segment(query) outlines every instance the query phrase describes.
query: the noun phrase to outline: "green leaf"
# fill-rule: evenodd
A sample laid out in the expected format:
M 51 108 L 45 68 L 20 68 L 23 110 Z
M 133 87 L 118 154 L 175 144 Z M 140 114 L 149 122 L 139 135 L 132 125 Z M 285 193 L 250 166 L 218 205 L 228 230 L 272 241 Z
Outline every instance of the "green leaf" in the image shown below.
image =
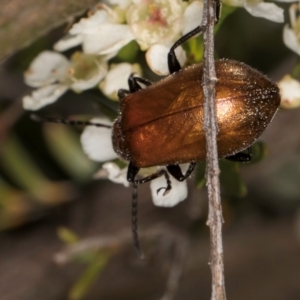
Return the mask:
M 69 300 L 79 300 L 83 298 L 84 296 L 88 291 L 90 287 L 96 280 L 99 275 L 104 269 L 109 261 L 111 255 L 107 252 L 101 251 L 96 257 L 94 261 L 92 261 L 76 283 L 73 285 L 69 293 Z
M 220 171 L 221 169 L 220 178 L 220 182 L 222 190 L 227 197 L 242 197 L 246 195 L 247 191 L 246 185 L 245 185 L 240 176 L 239 171 L 239 163 L 233 162 L 223 159 L 219 161 L 220 165 Z
M 71 128 L 67 126 L 56 125 L 50 124 L 45 124 L 44 127 L 45 138 L 52 153 L 55 157 L 60 163 L 63 168 L 69 173 L 71 177 L 80 182 L 84 182 L 90 179 L 97 169 L 98 168 L 98 164 L 88 159 L 86 155 L 83 151 L 80 143 L 78 134 Z
M 79 238 L 76 233 L 69 229 L 65 227 L 59 227 L 57 230 L 58 237 L 64 242 L 67 244 L 73 244 L 78 242 L 79 240 Z
M 5 170 L 5 171 L 20 187 L 24 189 L 32 196 L 41 203 L 49 205 L 52 205 L 63 202 L 68 199 L 74 196 L 76 189 L 70 183 L 60 182 L 53 182 L 48 180 L 29 155 L 16 137 L 11 134 L 6 140 L 6 142 L 2 149 L 1 164 Z
M 257 141 L 251 146 L 252 148 L 252 155 L 251 159 L 250 164 L 254 164 L 259 162 L 264 159 L 267 155 L 268 154 L 268 150 L 266 146 L 263 142 L 259 141 Z M 245 166 L 248 164 L 244 164 Z
M 135 40 L 133 41 L 132 41 L 125 46 L 118 52 L 117 57 L 121 61 L 123 62 L 136 63 L 136 57 L 139 52 L 139 46 Z
M 206 181 L 205 176 L 205 172 L 206 164 L 202 162 L 198 163 L 197 164 L 195 170 L 195 179 L 196 187 L 198 188 L 202 188 Z

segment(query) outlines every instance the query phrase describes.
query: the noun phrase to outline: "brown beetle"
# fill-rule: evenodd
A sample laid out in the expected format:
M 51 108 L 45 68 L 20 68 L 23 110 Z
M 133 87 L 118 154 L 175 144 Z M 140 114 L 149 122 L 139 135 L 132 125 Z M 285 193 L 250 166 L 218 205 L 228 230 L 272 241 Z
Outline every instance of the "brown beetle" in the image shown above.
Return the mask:
M 203 70 L 202 64 L 192 65 L 182 70 L 175 54 L 175 48 L 202 30 L 198 27 L 173 44 L 168 56 L 168 63 L 170 75 L 155 84 L 143 78 L 131 76 L 128 81 L 130 90 L 119 90 L 120 106 L 120 114 L 114 123 L 112 138 L 114 149 L 120 157 L 130 162 L 126 179 L 134 185 L 133 201 L 132 226 L 135 246 L 139 256 L 143 257 L 137 237 L 137 221 L 136 217 L 137 195 L 136 185 L 147 182 L 160 176 L 165 176 L 167 184 L 164 194 L 172 188 L 168 172 L 179 181 L 185 180 L 192 172 L 197 161 L 204 161 L 206 157 L 206 147 L 205 134 L 203 130 L 203 105 L 204 99 L 201 84 Z M 251 157 L 251 146 L 266 128 L 271 121 L 279 106 L 280 100 L 279 90 L 276 84 L 259 72 L 244 64 L 233 60 L 218 60 L 216 64 L 216 73 L 218 80 L 216 84 L 216 109 L 219 131 L 217 139 L 219 157 L 242 162 L 249 161 Z M 163 169 L 142 179 L 135 178 L 140 168 L 152 167 L 153 166 L 166 166 L 168 173 Z M 111 127 L 103 124 L 35 117 L 40 121 L 46 121 L 70 124 L 80 124 L 104 127 Z M 190 163 L 189 169 L 183 175 L 180 168 L 180 163 Z M 240 152 L 247 149 L 248 153 Z
M 197 161 L 204 161 L 206 156 L 206 147 L 205 134 L 203 130 L 203 105 L 204 99 L 201 84 L 203 70 L 202 64 L 192 65 L 182 70 L 174 52 L 179 45 L 195 34 L 201 31 L 200 26 L 176 42 L 169 52 L 168 62 L 171 75 L 156 83 L 152 83 L 145 79 L 131 76 L 129 80 L 129 90 L 119 90 L 120 106 L 120 114 L 114 124 L 112 138 L 115 151 L 121 157 L 130 162 L 128 170 L 128 181 L 137 184 L 143 183 L 165 174 L 168 184 L 165 193 L 171 188 L 167 173 L 162 170 L 148 177 L 138 180 L 134 179 L 140 168 L 165 165 L 169 173 L 179 181 L 183 181 L 191 174 Z M 218 80 L 216 84 L 216 109 L 219 131 L 217 139 L 219 157 L 237 161 L 249 161 L 251 157 L 251 151 L 250 147 L 266 128 L 271 121 L 279 106 L 280 102 L 279 90 L 276 84 L 259 72 L 244 64 L 233 60 L 218 60 L 215 66 Z M 191 163 L 185 175 L 180 171 L 179 163 Z M 143 89 L 140 83 L 148 86 Z M 247 149 L 248 153 L 240 152 Z

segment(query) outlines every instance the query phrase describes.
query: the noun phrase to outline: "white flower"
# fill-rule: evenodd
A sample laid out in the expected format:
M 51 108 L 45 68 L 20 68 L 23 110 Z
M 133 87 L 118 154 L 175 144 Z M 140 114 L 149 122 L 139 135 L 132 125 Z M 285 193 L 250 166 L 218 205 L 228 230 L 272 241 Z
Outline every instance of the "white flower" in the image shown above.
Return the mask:
M 282 23 L 284 20 L 283 9 L 279 7 L 273 3 L 267 3 L 262 1 L 264 0 L 223 0 L 223 3 L 232 6 L 244 7 L 249 13 L 256 17 L 261 17 L 269 20 L 275 22 Z M 281 1 L 279 0 L 279 2 L 296 2 L 293 0 L 285 0 Z
M 293 51 L 299 55 L 300 55 L 300 18 L 296 16 L 298 12 L 299 14 L 299 8 L 298 4 L 292 4 L 289 10 L 290 16 L 291 28 L 287 23 L 284 27 L 283 34 L 283 40 L 286 46 Z
M 108 97 L 113 100 L 118 100 L 118 96 L 117 94 L 119 89 L 128 89 L 128 79 L 131 73 L 141 76 L 141 69 L 139 65 L 138 64 L 120 63 L 121 64 L 112 65 L 105 78 L 100 84 L 100 88 L 103 93 Z
M 99 162 L 103 162 L 115 159 L 118 157 L 113 148 L 112 141 L 112 129 L 102 127 L 90 126 L 86 126 L 84 130 L 81 135 L 81 143 L 84 151 L 90 159 Z M 90 122 L 103 124 L 108 125 L 112 125 L 112 122 L 108 118 L 104 117 L 99 117 L 91 120 Z
M 105 4 L 113 6 L 116 6 L 121 9 L 124 10 L 128 8 L 132 1 L 133 0 L 102 0 Z
M 72 47 L 82 44 L 83 51 L 88 54 L 94 54 L 103 55 L 115 53 L 132 40 L 135 39 L 128 25 L 125 24 L 121 24 L 122 18 L 116 11 L 111 9 L 107 6 L 102 4 L 97 11 L 86 18 L 83 18 L 71 28 L 68 35 L 54 45 L 54 49 L 58 51 L 64 51 Z
M 45 106 L 54 102 L 69 89 L 79 92 L 95 86 L 105 75 L 107 71 L 107 63 L 102 59 L 93 55 L 88 55 L 77 52 L 73 55 L 70 61 L 61 54 L 53 51 L 43 51 L 33 61 L 24 75 L 25 77 L 25 82 L 30 86 L 37 88 L 30 96 L 25 96 L 23 99 L 23 105 L 25 109 L 32 110 L 37 110 Z
M 154 44 L 166 44 L 174 42 L 178 37 L 178 33 L 180 32 L 182 24 L 182 16 L 184 11 L 185 5 L 182 0 L 155 0 L 151 1 L 142 1 L 135 5 L 131 6 L 127 14 L 127 21 L 137 41 L 144 51 Z
M 179 0 L 169 0 L 165 1 L 161 0 L 153 0 L 151 1 L 138 1 L 135 5 L 131 6 L 127 14 L 127 21 L 131 28 L 136 39 L 142 50 L 147 50 L 146 57 L 147 62 L 152 71 L 159 75 L 167 75 L 169 72 L 167 61 L 167 55 L 171 46 L 179 38 L 181 34 L 185 34 L 200 25 L 202 20 L 203 1 L 194 1 L 187 6 L 187 2 L 183 2 Z M 176 48 L 176 54 L 182 66 L 186 59 L 186 55 L 181 46 Z
M 170 48 L 170 46 L 160 45 L 162 44 L 157 44 L 151 47 L 150 47 L 146 53 L 146 59 L 147 63 L 153 72 L 159 75 L 167 75 L 171 72 L 169 72 L 168 63 L 168 59 L 167 59 Z M 181 66 L 185 63 L 186 58 L 186 54 L 182 47 L 180 46 L 175 49 L 176 56 Z
M 33 93 L 29 96 L 24 96 L 23 101 L 23 106 L 25 110 L 37 110 L 45 106 L 53 103 L 62 95 L 67 91 L 68 87 L 60 84 L 52 84 L 40 88 L 32 92 Z
M 300 82 L 289 75 L 285 75 L 278 83 L 278 86 L 280 90 L 281 100 L 281 106 L 282 108 L 291 109 L 296 108 L 300 106 Z
M 203 1 L 193 1 L 192 3 L 188 5 L 183 14 L 182 27 L 181 31 L 182 31 L 183 36 L 184 35 L 196 28 L 196 27 L 201 25 L 202 21 L 203 7 Z
M 116 163 L 109 161 L 116 159 L 117 156 L 112 147 L 111 129 L 91 126 L 86 126 L 81 136 L 81 143 L 84 151 L 90 159 L 100 162 L 108 161 L 103 164 L 101 169 L 94 175 L 94 178 L 106 178 L 116 183 L 122 184 L 125 186 L 129 186 L 129 182 L 127 180 L 127 167 L 121 169 Z M 151 181 L 150 188 L 154 204 L 157 206 L 171 207 L 184 200 L 187 196 L 187 186 L 186 182 L 180 182 L 170 176 L 172 189 L 164 195 L 165 190 L 163 189 L 167 184 L 165 177 L 163 176 Z M 145 177 L 155 172 L 160 168 L 152 167 L 153 168 L 141 169 L 139 173 L 139 177 Z M 101 117 L 103 118 L 95 118 L 90 121 L 94 123 L 100 123 L 110 125 L 111 123 L 107 118 Z
M 100 178 L 106 178 L 110 180 L 115 183 L 122 184 L 126 187 L 130 186 L 129 185 L 129 183 L 127 180 L 127 167 L 126 167 L 122 169 L 115 163 L 111 162 L 108 162 L 103 164 L 102 169 L 99 170 L 94 176 L 95 179 Z
M 162 176 L 158 178 L 151 181 L 150 185 L 152 197 L 153 201 L 156 206 L 167 207 L 172 207 L 176 205 L 187 198 L 187 186 L 186 181 L 180 182 L 175 179 L 171 176 L 170 175 L 171 185 L 171 190 L 169 191 L 164 195 L 165 190 L 164 187 L 166 187 L 166 180 L 164 176 Z

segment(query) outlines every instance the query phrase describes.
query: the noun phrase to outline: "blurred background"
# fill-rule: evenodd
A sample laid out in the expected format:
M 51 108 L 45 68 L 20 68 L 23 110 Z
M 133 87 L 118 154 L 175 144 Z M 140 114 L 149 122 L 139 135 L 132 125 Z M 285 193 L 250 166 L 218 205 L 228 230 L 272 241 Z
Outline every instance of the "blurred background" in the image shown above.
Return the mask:
M 147 260 L 140 261 L 134 251 L 131 239 L 131 189 L 105 180 L 93 180 L 92 176 L 101 165 L 89 160 L 82 151 L 79 139 L 82 129 L 53 124 L 42 124 L 31 121 L 29 112 L 22 109 L 22 97 L 32 91 L 23 82 L 23 73 L 37 53 L 50 48 L 67 30 L 69 22 L 84 14 L 96 1 L 89 0 L 75 4 L 71 1 L 0 0 L 0 59 L 0 200 L 0 294 L 2 300 L 52 300 L 77 299 L 92 300 L 161 299 L 164 294 L 168 300 L 174 292 L 174 299 L 210 299 L 211 279 L 209 264 L 209 231 L 206 225 L 207 213 L 207 199 L 203 176 L 203 164 L 189 181 L 189 198 L 172 209 L 155 207 L 152 203 L 149 186 L 145 184 L 139 188 L 139 226 L 141 241 Z M 224 217 L 224 244 L 227 297 L 231 300 L 269 299 L 276 300 L 299 300 L 300 293 L 300 109 L 279 111 L 275 118 L 254 148 L 254 163 L 242 165 L 221 161 L 222 198 Z M 216 52 L 218 57 L 239 60 L 261 71 L 276 81 L 292 70 L 298 59 L 297 55 L 286 48 L 282 40 L 283 25 L 254 17 L 241 8 L 235 10 L 226 18 L 216 36 Z M 99 90 L 77 94 L 69 91 L 57 102 L 42 109 L 39 113 L 44 116 L 56 114 L 65 117 L 77 115 L 94 115 L 103 110 L 116 115 L 118 108 L 117 102 L 109 105 Z M 144 75 L 148 79 L 152 75 L 146 71 Z M 182 277 L 177 281 L 178 273 Z

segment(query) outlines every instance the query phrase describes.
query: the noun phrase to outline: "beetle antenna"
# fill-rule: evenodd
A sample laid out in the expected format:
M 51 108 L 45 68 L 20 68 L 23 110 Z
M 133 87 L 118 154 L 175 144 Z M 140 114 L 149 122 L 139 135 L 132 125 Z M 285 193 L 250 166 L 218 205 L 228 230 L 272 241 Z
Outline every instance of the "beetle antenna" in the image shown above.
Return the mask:
M 35 114 L 31 114 L 30 116 L 32 120 L 39 122 L 46 123 L 57 123 L 69 125 L 73 126 L 80 125 L 92 126 L 108 128 L 112 128 L 112 126 L 110 125 L 99 123 L 92 122 L 88 121 L 83 121 L 75 120 L 63 119 L 48 117 L 41 117 Z
M 134 247 L 137 254 L 140 259 L 145 259 L 145 256 L 140 246 L 140 244 L 138 234 L 137 214 L 137 204 L 138 195 L 137 184 L 133 183 L 132 205 L 132 230 Z

